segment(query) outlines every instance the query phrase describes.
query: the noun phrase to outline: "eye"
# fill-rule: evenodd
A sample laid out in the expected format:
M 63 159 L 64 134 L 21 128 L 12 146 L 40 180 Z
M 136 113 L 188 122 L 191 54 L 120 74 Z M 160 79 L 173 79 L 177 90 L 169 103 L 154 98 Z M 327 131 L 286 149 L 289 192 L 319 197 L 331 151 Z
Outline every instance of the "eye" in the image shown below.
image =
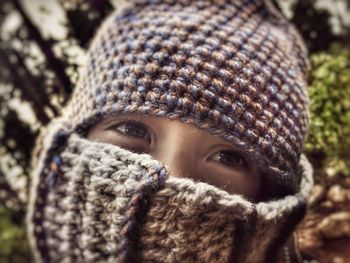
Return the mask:
M 232 151 L 231 151 L 225 150 L 227 151 L 221 151 L 216 153 L 210 157 L 210 160 L 216 161 L 228 166 L 235 167 L 240 167 L 244 166 L 247 167 L 247 165 L 246 161 L 239 153 Z
M 151 141 L 151 138 L 150 133 L 146 125 L 141 122 L 135 121 L 124 121 L 122 122 L 112 126 L 111 128 L 116 131 L 122 135 L 139 139 L 145 140 L 149 142 Z

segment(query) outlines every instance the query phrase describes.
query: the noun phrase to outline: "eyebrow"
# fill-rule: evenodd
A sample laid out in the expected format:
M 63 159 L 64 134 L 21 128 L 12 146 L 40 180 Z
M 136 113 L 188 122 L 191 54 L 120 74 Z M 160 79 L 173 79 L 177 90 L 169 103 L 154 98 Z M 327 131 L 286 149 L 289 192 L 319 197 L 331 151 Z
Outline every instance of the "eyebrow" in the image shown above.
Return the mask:
M 190 127 L 192 128 L 190 132 L 190 134 L 200 133 L 198 132 L 200 132 L 199 128 L 195 127 Z
M 117 119 L 126 119 L 141 120 L 145 117 L 144 116 L 132 115 L 112 115 L 108 116 L 101 121 L 104 122 L 107 124 L 108 124 L 113 121 Z

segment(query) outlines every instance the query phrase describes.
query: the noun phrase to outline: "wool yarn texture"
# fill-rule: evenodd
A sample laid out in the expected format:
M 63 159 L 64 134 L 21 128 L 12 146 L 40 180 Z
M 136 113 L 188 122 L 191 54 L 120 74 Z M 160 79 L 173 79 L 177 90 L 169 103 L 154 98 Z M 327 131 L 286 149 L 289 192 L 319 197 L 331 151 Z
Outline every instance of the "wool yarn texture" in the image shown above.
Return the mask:
M 295 193 L 300 182 L 297 171 L 300 155 L 302 151 L 308 123 L 307 69 L 308 62 L 306 49 L 298 33 L 292 25 L 265 0 L 234 0 L 209 1 L 197 0 L 193 1 L 181 0 L 135 0 L 113 13 L 100 28 L 90 46 L 87 65 L 76 88 L 65 113 L 66 119 L 71 121 L 72 129 L 85 133 L 96 120 L 112 114 L 129 113 L 138 113 L 170 118 L 193 124 L 231 142 L 254 157 L 264 172 L 269 185 L 275 184 L 268 191 L 280 191 L 281 195 Z
M 32 158 L 31 188 L 27 219 L 28 233 L 37 261 L 47 262 L 273 262 L 280 247 L 304 215 L 306 207 L 306 199 L 312 183 L 312 169 L 302 153 L 308 126 L 308 103 L 307 87 L 309 62 L 306 48 L 298 32 L 268 0 L 131 0 L 110 14 L 95 34 L 88 51 L 88 59 L 70 100 L 59 117 L 55 118 L 40 132 Z M 136 154 L 116 146 L 88 141 L 85 137 L 90 127 L 106 116 L 134 113 L 175 119 L 194 125 L 226 140 L 251 155 L 264 175 L 264 187 L 272 200 L 255 203 L 210 185 L 182 178 L 172 177 L 161 163 L 146 154 Z
M 134 153 L 111 144 L 90 141 L 73 132 L 66 140 L 65 147 L 60 154 L 60 174 L 54 185 L 44 178 L 39 178 L 36 185 L 28 218 L 29 234 L 38 262 L 250 262 L 254 263 L 275 262 L 277 253 L 289 235 L 306 212 L 306 198 L 312 185 L 312 169 L 305 157 L 301 157 L 301 190 L 297 193 L 274 201 L 253 203 L 236 194 L 231 194 L 211 185 L 186 178 L 172 177 L 163 165 L 149 155 Z

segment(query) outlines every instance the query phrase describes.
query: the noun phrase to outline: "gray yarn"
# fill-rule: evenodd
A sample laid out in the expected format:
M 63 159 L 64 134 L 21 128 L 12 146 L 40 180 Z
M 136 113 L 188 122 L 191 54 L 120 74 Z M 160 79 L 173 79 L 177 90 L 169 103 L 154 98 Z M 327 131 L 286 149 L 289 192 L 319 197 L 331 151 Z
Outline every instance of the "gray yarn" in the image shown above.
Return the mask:
M 137 209 L 131 218 L 127 207 L 138 193 L 141 185 L 149 171 L 154 169 L 160 177 L 165 176 L 160 188 L 156 180 L 151 180 L 152 201 L 142 221 L 134 230 L 141 228 L 138 249 L 131 252 L 138 255 L 140 260 L 146 262 L 152 258 L 158 262 L 180 262 L 175 259 L 182 258 L 181 262 L 192 262 L 191 258 L 195 258 L 205 254 L 208 259 L 204 262 L 228 262 L 229 256 L 236 258 L 237 262 L 264 262 L 267 253 L 275 240 L 288 235 L 288 225 L 297 223 L 302 218 L 306 199 L 312 185 L 312 169 L 305 156 L 300 160 L 303 171 L 300 192 L 292 196 L 287 196 L 282 199 L 254 204 L 239 195 L 229 193 L 216 187 L 200 182 L 195 182 L 191 179 L 172 177 L 161 163 L 147 154 L 137 154 L 113 145 L 89 141 L 74 133 L 68 137 L 67 145 L 60 155 L 62 159 L 61 174 L 54 188 L 48 193 L 46 205 L 41 209 L 30 209 L 28 216 L 29 234 L 33 248 L 37 249 L 37 260 L 41 261 L 39 242 L 44 242 L 51 262 L 124 262 L 124 245 L 128 238 L 122 229 L 137 216 Z M 191 233 L 199 238 L 196 242 L 198 249 L 194 251 L 180 243 L 168 246 L 166 240 L 175 240 L 183 235 L 191 237 Z M 218 249 L 215 253 L 203 249 L 200 244 L 206 240 L 210 240 L 210 247 Z M 180 228 L 168 228 L 173 224 L 180 224 L 188 219 L 193 224 L 185 224 Z M 37 238 L 37 233 L 45 232 L 46 238 L 42 240 Z M 227 236 L 221 236 L 222 231 L 219 226 L 226 226 Z M 220 243 L 207 237 L 211 235 L 220 237 Z M 235 237 L 238 233 L 243 243 L 236 244 Z M 33 223 L 33 217 L 41 217 L 40 223 Z M 209 224 L 219 219 L 215 227 Z M 231 246 L 238 249 L 231 254 Z M 171 215 L 180 215 L 176 221 Z M 33 195 L 33 201 L 41 197 Z M 210 220 L 205 217 L 210 215 L 214 217 Z M 295 218 L 296 211 L 302 213 Z M 194 227 L 198 219 L 198 229 Z M 153 236 L 154 231 L 160 235 Z M 38 187 L 44 187 L 43 182 Z M 147 177 L 147 182 L 152 177 Z

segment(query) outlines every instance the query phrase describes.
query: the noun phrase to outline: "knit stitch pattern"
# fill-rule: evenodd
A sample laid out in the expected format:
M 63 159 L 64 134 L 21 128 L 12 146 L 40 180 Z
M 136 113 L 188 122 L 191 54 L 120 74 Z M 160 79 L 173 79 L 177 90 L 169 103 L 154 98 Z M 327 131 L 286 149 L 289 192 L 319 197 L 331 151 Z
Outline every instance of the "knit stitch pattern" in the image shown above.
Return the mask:
M 144 154 L 139 155 L 119 148 L 116 152 L 114 147 L 107 144 L 94 143 L 72 136 L 67 147 L 62 153 L 61 175 L 53 189 L 50 190 L 46 196 L 45 206 L 38 205 L 37 199 L 45 198 L 43 195 L 35 195 L 33 202 L 36 207 L 30 212 L 35 219 L 35 226 L 31 229 L 34 233 L 37 245 L 44 243 L 49 247 L 41 257 L 47 260 L 51 259 L 55 262 L 67 261 L 76 262 L 115 262 L 115 255 L 123 256 L 123 250 L 130 240 L 122 240 L 122 234 L 127 238 L 128 232 L 133 226 L 133 218 L 129 218 L 135 205 L 128 202 L 136 200 L 140 194 L 151 192 L 161 185 L 165 178 L 165 172 L 163 167 L 159 162 Z M 48 187 L 44 171 L 41 175 L 37 189 Z M 45 239 L 40 235 L 45 231 Z M 149 185 L 148 190 L 144 185 Z M 146 200 L 138 200 L 142 203 Z
M 132 0 L 109 16 L 98 31 L 89 48 L 88 61 L 70 100 L 60 117 L 54 118 L 48 126 L 41 130 L 32 158 L 31 189 L 27 217 L 28 234 L 38 262 L 255 262 L 274 262 L 276 253 L 305 213 L 307 196 L 312 184 L 312 169 L 301 153 L 308 125 L 308 102 L 307 91 L 308 67 L 307 52 L 298 32 L 273 6 L 269 0 Z M 117 146 L 89 141 L 85 137 L 91 127 L 107 115 L 136 113 L 174 119 L 189 123 L 231 142 L 254 159 L 263 173 L 263 188 L 280 191 L 281 195 L 272 195 L 275 199 L 264 202 L 252 203 L 238 195 L 232 194 L 213 186 L 188 179 L 172 177 L 161 163 L 149 155 L 133 153 Z
M 233 143 L 252 155 L 265 173 L 273 176 L 273 181 L 289 193 L 295 192 L 300 179 L 296 170 L 302 149 L 307 128 L 308 108 L 307 87 L 307 52 L 297 31 L 265 0 L 220 1 L 198 0 L 192 1 L 176 0 L 130 1 L 130 4 L 114 12 L 103 25 L 92 42 L 88 55 L 89 60 L 65 113 L 66 119 L 70 121 L 71 128 L 83 133 L 98 120 L 108 115 L 123 113 L 139 113 L 171 118 L 194 124 Z
M 283 241 L 291 231 L 288 226 L 297 224 L 303 217 L 305 210 L 305 201 L 312 184 L 311 169 L 305 158 L 301 160 L 302 172 L 301 190 L 295 195 L 278 200 L 253 204 L 239 195 L 229 193 L 211 185 L 184 178 L 172 177 L 161 163 L 147 154 L 137 154 L 113 145 L 90 141 L 77 134 L 68 135 L 66 146 L 59 155 L 61 159 L 61 173 L 55 185 L 49 188 L 46 186 L 47 172 L 43 171 L 35 176 L 40 183 L 36 185 L 36 192 L 44 188 L 48 189 L 47 195 L 34 195 L 31 204 L 36 204 L 30 210 L 28 216 L 29 234 L 33 246 L 37 251 L 37 261 L 50 262 L 230 262 L 273 262 L 269 257 L 269 250 L 277 251 L 283 242 L 274 245 L 275 240 L 279 238 Z M 143 193 L 142 200 L 138 197 Z

